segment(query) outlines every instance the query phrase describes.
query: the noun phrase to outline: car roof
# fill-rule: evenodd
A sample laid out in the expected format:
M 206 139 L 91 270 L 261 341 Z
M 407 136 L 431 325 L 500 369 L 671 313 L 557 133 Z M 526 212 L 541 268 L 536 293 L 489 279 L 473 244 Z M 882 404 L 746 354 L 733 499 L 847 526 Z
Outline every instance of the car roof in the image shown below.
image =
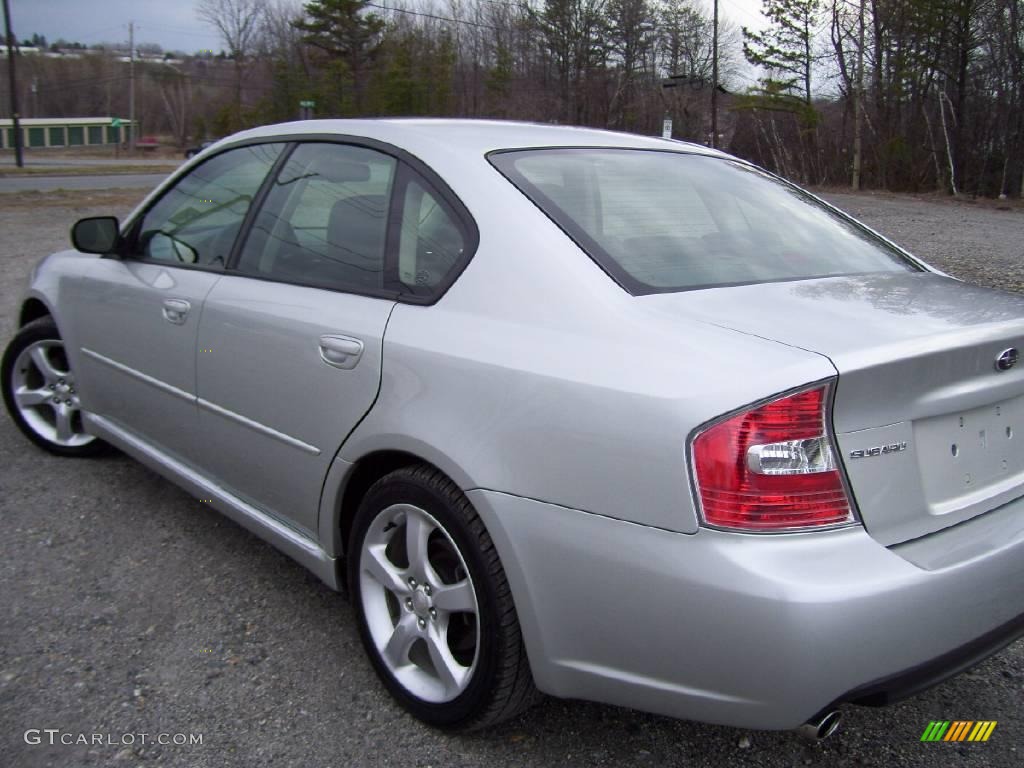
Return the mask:
M 720 152 L 695 144 L 668 139 L 590 128 L 512 121 L 433 118 L 380 118 L 376 119 L 324 119 L 289 122 L 258 127 L 230 136 L 225 142 L 307 134 L 334 134 L 369 138 L 392 144 L 415 154 L 435 152 L 443 148 L 478 154 L 504 149 L 554 147 L 614 147 L 669 150 L 723 156 Z

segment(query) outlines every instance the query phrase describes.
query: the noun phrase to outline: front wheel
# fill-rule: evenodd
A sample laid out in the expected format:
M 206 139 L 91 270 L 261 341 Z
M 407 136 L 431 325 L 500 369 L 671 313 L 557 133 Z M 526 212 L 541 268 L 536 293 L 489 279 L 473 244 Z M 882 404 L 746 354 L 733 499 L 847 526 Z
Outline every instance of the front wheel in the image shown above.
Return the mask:
M 411 713 L 428 724 L 452 730 L 470 730 L 503 721 L 523 711 L 538 698 L 531 675 L 508 583 L 491 540 L 470 502 L 449 479 L 436 470 L 425 466 L 399 469 L 376 482 L 362 500 L 354 522 L 348 560 L 349 582 L 362 640 L 378 675 L 395 698 Z
M 9 344 L 0 363 L 0 382 L 6 407 L 17 426 L 35 444 L 54 454 L 75 457 L 92 456 L 107 450 L 107 445 L 84 430 L 76 379 L 70 368 L 62 339 L 52 318 L 45 317 L 24 325 Z

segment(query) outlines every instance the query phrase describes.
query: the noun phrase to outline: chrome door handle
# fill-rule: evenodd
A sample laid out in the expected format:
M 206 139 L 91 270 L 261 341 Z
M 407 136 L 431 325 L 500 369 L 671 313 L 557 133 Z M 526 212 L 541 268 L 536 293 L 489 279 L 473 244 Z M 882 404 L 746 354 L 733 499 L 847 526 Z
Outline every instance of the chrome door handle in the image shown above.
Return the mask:
M 352 337 L 336 335 L 322 335 L 319 340 L 319 351 L 321 359 L 327 364 L 340 369 L 353 369 L 358 362 L 364 349 L 363 342 Z
M 174 324 L 180 325 L 184 324 L 191 307 L 190 302 L 179 299 L 167 299 L 163 301 L 163 315 L 166 320 Z

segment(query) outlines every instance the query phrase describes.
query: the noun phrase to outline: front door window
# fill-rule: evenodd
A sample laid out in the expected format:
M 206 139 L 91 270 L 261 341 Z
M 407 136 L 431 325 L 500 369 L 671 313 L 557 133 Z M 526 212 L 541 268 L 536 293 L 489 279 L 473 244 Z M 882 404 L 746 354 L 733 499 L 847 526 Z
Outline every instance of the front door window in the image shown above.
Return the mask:
M 163 195 L 144 215 L 137 229 L 133 255 L 138 258 L 182 265 L 224 266 L 249 207 L 268 173 L 284 147 L 283 143 L 254 145 L 226 151 L 211 158 L 192 170 Z

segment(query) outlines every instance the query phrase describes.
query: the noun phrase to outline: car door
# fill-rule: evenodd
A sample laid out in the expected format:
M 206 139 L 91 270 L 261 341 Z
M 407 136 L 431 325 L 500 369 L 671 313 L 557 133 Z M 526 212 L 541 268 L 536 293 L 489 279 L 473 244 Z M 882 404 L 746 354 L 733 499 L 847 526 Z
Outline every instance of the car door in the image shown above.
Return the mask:
M 207 160 L 176 181 L 127 227 L 125 252 L 121 258 L 94 259 L 75 288 L 73 314 L 79 344 L 83 405 L 87 411 L 105 417 L 178 459 L 193 460 L 197 426 L 195 372 L 199 319 L 205 297 L 220 278 L 238 232 L 252 201 L 284 147 L 280 142 L 227 150 Z
M 313 142 L 299 145 L 281 167 L 239 253 L 237 262 L 208 294 L 199 328 L 198 382 L 202 464 L 220 482 L 243 500 L 311 534 L 315 532 L 320 494 L 327 470 L 339 446 L 375 401 L 380 383 L 383 335 L 397 292 L 384 290 L 389 210 L 398 161 L 389 155 L 356 145 Z

